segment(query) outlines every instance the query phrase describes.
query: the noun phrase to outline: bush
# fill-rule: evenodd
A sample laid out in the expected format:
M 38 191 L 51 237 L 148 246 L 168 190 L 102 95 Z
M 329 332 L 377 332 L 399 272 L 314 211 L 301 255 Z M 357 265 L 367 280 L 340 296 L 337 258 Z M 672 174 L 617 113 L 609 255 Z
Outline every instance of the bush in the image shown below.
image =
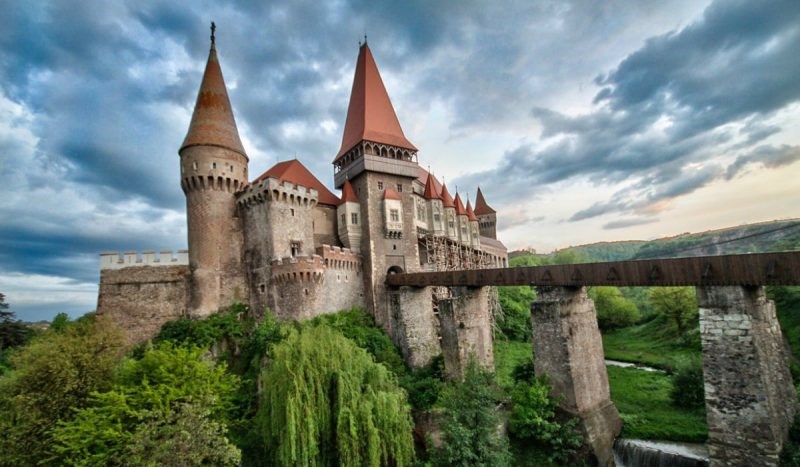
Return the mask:
M 530 311 L 531 305 L 535 298 L 535 292 L 530 286 L 506 286 L 504 287 L 498 287 L 498 295 L 503 314 L 497 318 L 497 326 L 506 338 L 517 341 L 530 341 L 532 332 Z
M 463 382 L 449 382 L 441 394 L 440 404 L 444 410 L 445 418 L 442 428 L 442 445 L 434 457 L 436 465 L 487 466 L 498 466 L 509 465 L 510 459 L 508 440 L 498 429 L 500 423 L 496 408 L 496 400 L 492 392 L 493 375 L 480 368 L 473 358 L 466 368 Z
M 532 383 L 536 380 L 534 362 L 530 360 L 521 363 L 515 366 L 512 371 L 512 378 L 515 383 Z
M 245 337 L 246 331 L 244 321 L 247 308 L 244 304 L 235 304 L 228 308 L 224 309 L 203 319 L 195 319 L 184 317 L 164 324 L 158 334 L 152 341 L 156 342 L 171 341 L 179 344 L 184 343 L 202 347 L 208 347 L 219 342 L 224 339 L 233 339 Z
M 650 292 L 649 300 L 654 310 L 659 314 L 665 317 L 674 324 L 679 335 L 683 335 L 690 327 L 696 327 L 698 322 L 698 307 L 696 299 L 695 291 L 693 287 L 653 287 Z
M 519 382 L 512 391 L 512 408 L 509 425 L 510 432 L 518 438 L 532 441 L 549 450 L 549 461 L 555 464 L 562 465 L 571 461 L 584 442 L 577 427 L 578 421 L 574 418 L 568 418 L 562 423 L 557 418 L 559 412 L 556 400 L 550 396 L 551 388 L 545 378 L 536 378 L 531 382 Z
M 672 377 L 673 387 L 670 393 L 670 397 L 676 406 L 693 408 L 698 407 L 703 407 L 705 402 L 704 397 L 704 386 L 702 365 L 698 360 L 692 359 L 683 362 L 678 365 Z
M 595 304 L 598 323 L 599 327 L 604 330 L 629 326 L 637 323 L 641 318 L 638 308 L 633 302 L 625 298 L 617 287 L 594 287 L 588 292 Z

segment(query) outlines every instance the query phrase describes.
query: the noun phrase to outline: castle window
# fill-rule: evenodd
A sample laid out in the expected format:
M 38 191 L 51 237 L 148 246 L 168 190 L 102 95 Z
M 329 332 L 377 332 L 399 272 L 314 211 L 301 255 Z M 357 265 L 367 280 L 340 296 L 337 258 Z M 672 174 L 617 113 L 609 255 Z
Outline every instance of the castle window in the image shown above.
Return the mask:
M 358 214 L 356 213 L 351 213 L 351 222 L 353 225 L 357 225 L 358 223 Z
M 417 205 L 417 215 L 418 219 L 423 220 L 424 220 L 425 216 L 425 210 L 424 205 L 420 203 L 420 204 Z
M 196 171 L 198 167 L 197 164 L 197 162 L 195 161 L 193 161 L 193 170 L 195 170 Z
M 378 190 L 382 190 L 384 189 L 384 185 L 382 181 L 378 181 L 377 184 Z
M 346 214 L 342 213 L 340 217 L 341 217 L 341 224 L 344 225 L 346 224 Z
M 290 246 L 291 250 L 291 256 L 294 257 L 298 256 L 300 254 L 301 246 L 300 242 L 294 241 L 292 241 Z
M 403 185 L 399 183 L 397 185 L 397 189 L 398 193 L 401 193 L 403 190 Z
M 391 209 L 390 212 L 390 220 L 393 222 L 399 222 L 399 211 L 396 209 Z
M 260 284 L 259 289 L 260 287 L 260 291 L 263 295 L 264 294 L 266 289 L 265 284 Z
M 216 162 L 213 162 L 212 165 L 212 169 L 216 169 L 217 167 L 217 166 Z
M 290 208 L 291 214 L 291 216 L 294 216 L 295 214 L 295 212 L 293 208 L 291 210 Z
M 439 213 L 435 213 L 434 216 L 434 221 L 438 224 L 440 221 L 440 215 Z

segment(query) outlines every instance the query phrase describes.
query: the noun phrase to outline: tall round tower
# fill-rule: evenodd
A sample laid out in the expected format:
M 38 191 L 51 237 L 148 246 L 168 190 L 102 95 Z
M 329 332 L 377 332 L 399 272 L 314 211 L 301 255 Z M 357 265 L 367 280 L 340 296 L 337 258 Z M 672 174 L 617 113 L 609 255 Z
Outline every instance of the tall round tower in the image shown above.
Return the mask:
M 181 183 L 187 202 L 188 241 L 191 278 L 189 309 L 193 315 L 204 316 L 214 312 L 219 308 L 247 298 L 247 294 L 243 258 L 243 237 L 241 220 L 237 213 L 235 195 L 248 181 L 248 159 L 240 139 L 215 48 L 215 27 L 212 22 L 210 52 L 188 132 L 180 149 Z

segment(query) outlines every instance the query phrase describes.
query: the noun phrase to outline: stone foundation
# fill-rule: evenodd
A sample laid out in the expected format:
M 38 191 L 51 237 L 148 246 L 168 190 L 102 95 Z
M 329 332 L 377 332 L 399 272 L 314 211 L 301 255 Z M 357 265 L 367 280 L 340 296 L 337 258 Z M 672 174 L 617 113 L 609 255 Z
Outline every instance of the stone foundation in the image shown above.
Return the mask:
M 432 359 L 441 353 L 438 335 L 439 327 L 437 319 L 433 313 L 431 292 L 430 288 L 401 287 L 397 290 L 387 290 L 386 295 L 389 301 L 390 321 L 390 335 L 395 343 L 400 349 L 407 364 L 413 368 L 418 368 L 428 365 Z
M 700 325 L 703 350 L 703 364 L 707 418 L 709 427 L 710 466 L 766 466 L 778 464 L 778 458 L 796 410 L 797 399 L 789 371 L 788 354 L 776 315 L 774 303 L 766 299 L 763 287 L 726 286 L 722 287 L 697 287 L 697 295 L 700 308 Z
M 621 422 L 617 409 L 611 401 L 601 337 L 597 323 L 594 305 L 587 295 L 585 288 L 565 287 L 537 287 L 537 300 L 533 303 L 531 316 L 533 329 L 534 367 L 537 375 L 547 375 L 552 385 L 555 396 L 561 398 L 561 408 L 579 417 L 585 440 L 598 464 L 602 466 L 613 465 L 613 443 L 621 428 Z
M 441 345 L 447 378 L 458 379 L 462 378 L 468 362 L 470 358 L 475 358 L 479 365 L 491 371 L 494 370 L 492 330 L 491 313 L 489 307 L 489 287 L 472 288 L 468 287 L 452 288 L 453 298 L 439 300 L 439 315 L 441 334 Z

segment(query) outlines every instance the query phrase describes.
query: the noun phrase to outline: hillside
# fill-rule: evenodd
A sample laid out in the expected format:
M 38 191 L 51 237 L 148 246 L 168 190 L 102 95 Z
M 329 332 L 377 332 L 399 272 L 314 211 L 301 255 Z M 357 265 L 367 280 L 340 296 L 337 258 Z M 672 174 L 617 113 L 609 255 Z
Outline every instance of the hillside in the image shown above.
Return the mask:
M 509 258 L 535 257 L 539 265 L 557 257 L 578 258 L 580 262 L 603 262 L 633 259 L 664 258 L 694 256 L 704 256 L 779 251 L 800 249 L 800 219 L 790 219 L 742 225 L 697 233 L 686 233 L 649 241 L 636 240 L 612 242 L 601 242 L 565 248 L 547 255 L 537 254 L 522 250 L 511 252 Z

